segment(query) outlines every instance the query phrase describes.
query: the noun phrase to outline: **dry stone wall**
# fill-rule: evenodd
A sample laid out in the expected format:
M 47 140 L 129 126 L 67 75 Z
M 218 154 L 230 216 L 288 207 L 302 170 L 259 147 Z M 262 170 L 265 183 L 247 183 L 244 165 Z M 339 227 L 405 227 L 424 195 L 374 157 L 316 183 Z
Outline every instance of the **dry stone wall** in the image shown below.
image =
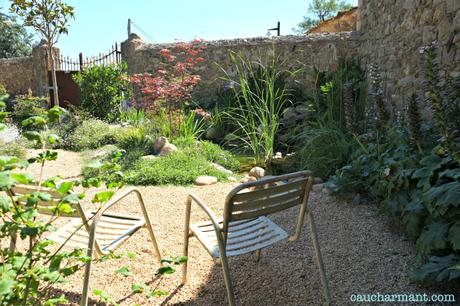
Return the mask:
M 419 48 L 437 40 L 439 55 L 439 61 L 443 76 L 456 76 L 460 74 L 460 0 L 359 0 L 358 30 L 361 34 L 360 59 L 362 64 L 367 66 L 371 63 L 377 63 L 387 83 L 387 93 L 399 104 L 415 90 L 420 91 L 421 81 L 419 71 Z
M 0 59 L 0 83 L 6 86 L 8 92 L 14 95 L 25 94 L 32 90 L 32 94 L 39 96 L 47 95 L 48 91 L 48 79 L 46 59 L 46 45 L 41 44 L 33 48 L 32 55 L 30 56 L 5 59 Z M 54 53 L 59 59 L 59 49 L 55 48 Z
M 0 83 L 5 85 L 9 93 L 16 94 L 26 93 L 30 87 L 31 91 L 34 84 L 34 61 L 32 55 L 27 57 L 20 57 L 16 58 L 0 59 Z
M 229 54 L 231 52 L 240 53 L 251 59 L 255 60 L 275 54 L 280 56 L 280 62 L 284 63 L 281 68 L 292 72 L 302 68 L 301 73 L 296 75 L 297 87 L 307 90 L 314 85 L 315 78 L 314 69 L 327 70 L 336 68 L 340 59 L 356 52 L 359 44 L 357 35 L 349 32 L 343 33 L 288 36 L 269 38 L 259 38 L 222 40 L 205 42 L 206 48 L 202 56 L 206 60 L 197 68 L 202 80 L 196 91 L 197 99 L 208 99 L 214 97 L 224 83 L 221 78 L 226 75 L 223 70 L 231 76 L 235 73 Z M 128 64 L 130 74 L 154 71 L 159 59 L 159 50 L 174 46 L 170 44 L 146 44 L 137 34 L 132 34 L 130 38 L 122 44 L 122 57 Z

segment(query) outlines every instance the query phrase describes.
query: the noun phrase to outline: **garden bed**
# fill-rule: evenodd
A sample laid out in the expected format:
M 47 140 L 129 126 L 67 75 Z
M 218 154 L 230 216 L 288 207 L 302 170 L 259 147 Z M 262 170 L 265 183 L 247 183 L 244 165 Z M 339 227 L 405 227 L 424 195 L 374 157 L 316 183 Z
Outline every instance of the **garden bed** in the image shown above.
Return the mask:
M 370 294 L 378 292 L 382 294 L 405 293 L 428 293 L 426 289 L 410 284 L 407 271 L 415 256 L 414 245 L 388 224 L 388 220 L 377 214 L 375 207 L 371 205 L 358 205 L 332 197 L 318 190 L 312 194 L 311 201 L 319 233 L 319 238 L 334 305 L 350 305 L 350 295 L 359 293 Z M 165 277 L 156 289 L 170 291 L 166 297 L 146 299 L 142 294 L 131 295 L 131 284 L 138 282 L 144 282 L 153 288 L 158 284 L 154 274 L 158 266 L 154 261 L 152 251 L 149 244 L 147 231 L 142 230 L 119 249 L 118 253 L 133 252 L 136 259 L 124 258 L 94 263 L 90 287 L 104 290 L 116 301 L 122 305 L 133 305 L 137 303 L 144 305 L 222 305 L 227 302 L 221 270 L 195 239 L 191 240 L 189 267 L 189 284 L 180 287 L 181 270 L 179 266 L 176 273 Z M 239 305 L 318 305 L 322 302 L 321 285 L 306 224 L 300 239 L 293 243 L 283 242 L 263 251 L 261 261 L 256 263 L 252 254 L 230 258 L 230 266 Z M 184 202 L 187 194 L 193 192 L 203 199 L 217 214 L 221 216 L 225 196 L 238 183 L 219 183 L 211 186 L 201 187 L 192 186 L 186 187 L 141 187 L 163 257 L 181 255 L 183 227 L 185 208 Z M 71 173 L 68 161 L 72 161 L 72 167 L 78 167 L 78 159 L 75 153 L 61 151 L 55 164 L 49 163 L 45 170 L 45 176 L 61 173 Z M 82 283 L 83 269 L 69 278 L 69 283 L 60 287 L 74 304 L 78 304 Z M 292 209 L 270 217 L 276 222 L 292 233 L 298 210 Z M 113 210 L 136 214 L 141 213 L 133 200 L 129 198 Z M 125 277 L 115 274 L 115 270 L 123 266 L 129 266 L 133 276 Z M 192 222 L 205 220 L 205 216 L 196 207 L 192 213 Z M 99 301 L 93 294 L 91 303 Z M 37 172 L 32 168 L 29 172 Z

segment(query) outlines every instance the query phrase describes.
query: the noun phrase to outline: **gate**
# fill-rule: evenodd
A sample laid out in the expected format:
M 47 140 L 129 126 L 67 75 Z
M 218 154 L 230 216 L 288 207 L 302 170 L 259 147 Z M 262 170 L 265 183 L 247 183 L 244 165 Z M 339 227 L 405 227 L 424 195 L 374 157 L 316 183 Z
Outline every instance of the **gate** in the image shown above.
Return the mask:
M 74 81 L 72 77 L 73 75 L 90 67 L 95 66 L 100 66 L 114 64 L 121 64 L 121 52 L 117 43 L 105 54 L 100 53 L 96 56 L 88 57 L 84 58 L 82 53 L 79 54 L 78 60 L 74 60 L 67 56 L 67 57 L 61 55 L 56 61 L 56 75 L 58 88 L 58 92 L 61 106 L 66 107 L 70 105 L 76 106 L 80 104 L 80 90 L 78 86 Z M 48 77 L 50 92 L 50 97 L 51 105 L 54 105 L 54 98 L 52 90 L 52 80 L 51 71 L 48 71 Z

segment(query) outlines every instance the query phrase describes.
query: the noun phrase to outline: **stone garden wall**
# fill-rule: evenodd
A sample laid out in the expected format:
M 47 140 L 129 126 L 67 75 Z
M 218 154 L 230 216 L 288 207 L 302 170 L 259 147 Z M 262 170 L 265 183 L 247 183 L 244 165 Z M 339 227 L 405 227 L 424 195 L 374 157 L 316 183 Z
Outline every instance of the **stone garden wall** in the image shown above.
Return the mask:
M 0 83 L 6 86 L 8 92 L 13 95 L 26 94 L 30 91 L 35 95 L 40 96 L 47 95 L 48 91 L 48 81 L 46 59 L 46 46 L 42 44 L 33 48 L 31 56 L 4 59 L 0 59 Z M 55 48 L 55 54 L 59 56 L 59 49 Z
M 26 57 L 11 58 L 5 59 L 0 59 L 0 83 L 5 85 L 9 93 L 16 94 L 27 93 L 28 89 L 34 87 L 34 60 L 32 56 L 28 56 Z
M 359 44 L 357 35 L 347 32 L 333 34 L 322 34 L 294 36 L 285 36 L 270 38 L 255 38 L 211 41 L 205 42 L 207 48 L 201 56 L 206 60 L 199 65 L 198 72 L 203 80 L 197 90 L 197 98 L 202 99 L 210 99 L 215 96 L 224 83 L 220 78 L 226 74 L 221 70 L 223 69 L 231 76 L 234 72 L 229 55 L 231 51 L 244 54 L 252 59 L 265 58 L 274 51 L 280 56 L 281 62 L 284 62 L 282 69 L 286 69 L 292 72 L 301 68 L 305 68 L 296 77 L 298 87 L 306 90 L 314 84 L 314 68 L 321 70 L 328 70 L 336 68 L 340 58 L 356 53 Z M 129 39 L 122 44 L 122 57 L 127 63 L 131 74 L 136 73 L 151 72 L 155 70 L 156 64 L 160 60 L 158 51 L 164 48 L 172 47 L 172 44 L 146 44 L 137 34 L 132 34 Z
M 460 74 L 460 0 L 359 0 L 358 30 L 361 36 L 361 44 L 359 52 L 361 64 L 367 65 L 373 62 L 377 63 L 387 81 L 387 94 L 391 95 L 396 102 L 400 102 L 414 90 L 419 90 L 421 84 L 419 76 L 419 48 L 436 40 L 439 46 L 440 61 L 443 75 L 455 76 Z

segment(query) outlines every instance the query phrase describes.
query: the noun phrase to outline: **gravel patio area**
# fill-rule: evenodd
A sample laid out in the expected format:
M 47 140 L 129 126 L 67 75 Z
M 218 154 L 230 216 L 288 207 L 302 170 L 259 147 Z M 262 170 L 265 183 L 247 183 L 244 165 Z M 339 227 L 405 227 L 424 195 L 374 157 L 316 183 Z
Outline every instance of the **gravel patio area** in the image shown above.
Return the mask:
M 409 267 L 415 256 L 414 243 L 406 240 L 390 220 L 378 214 L 376 208 L 369 205 L 356 205 L 318 191 L 311 194 L 310 203 L 315 217 L 321 249 L 334 305 L 354 305 L 350 300 L 350 294 L 368 294 L 429 293 L 426 289 L 410 284 L 408 277 Z M 135 259 L 124 258 L 94 263 L 90 287 L 104 290 L 122 305 L 226 305 L 226 294 L 221 270 L 195 238 L 191 240 L 189 259 L 189 284 L 180 287 L 181 268 L 174 274 L 165 276 L 160 282 L 154 274 L 157 268 L 146 230 L 141 230 L 119 249 L 117 253 L 133 252 L 137 255 Z M 321 305 L 323 301 L 322 291 L 307 224 L 305 223 L 301 238 L 295 242 L 283 242 L 263 250 L 261 261 L 257 264 L 252 253 L 229 259 L 238 305 Z M 144 197 L 163 257 L 181 255 L 183 238 L 184 204 L 187 194 L 194 192 L 219 215 L 221 215 L 225 196 L 238 183 L 219 183 L 211 186 L 203 187 L 190 186 L 186 187 L 139 187 Z M 67 176 L 77 168 L 79 161 L 75 153 L 60 151 L 59 162 L 49 163 L 44 175 L 63 173 Z M 69 283 L 60 287 L 77 306 L 82 285 L 83 269 L 68 279 Z M 142 281 L 154 288 L 169 291 L 168 296 L 148 299 L 142 294 L 131 294 L 131 284 Z M 292 234 L 299 209 L 294 208 L 269 217 Z M 133 199 L 127 199 L 113 210 L 140 215 L 140 209 Z M 113 272 L 123 266 L 129 266 L 133 276 L 124 277 Z M 192 211 L 192 223 L 206 219 L 196 206 Z M 90 303 L 96 304 L 98 299 L 92 295 Z M 31 168 L 32 173 L 38 168 Z

